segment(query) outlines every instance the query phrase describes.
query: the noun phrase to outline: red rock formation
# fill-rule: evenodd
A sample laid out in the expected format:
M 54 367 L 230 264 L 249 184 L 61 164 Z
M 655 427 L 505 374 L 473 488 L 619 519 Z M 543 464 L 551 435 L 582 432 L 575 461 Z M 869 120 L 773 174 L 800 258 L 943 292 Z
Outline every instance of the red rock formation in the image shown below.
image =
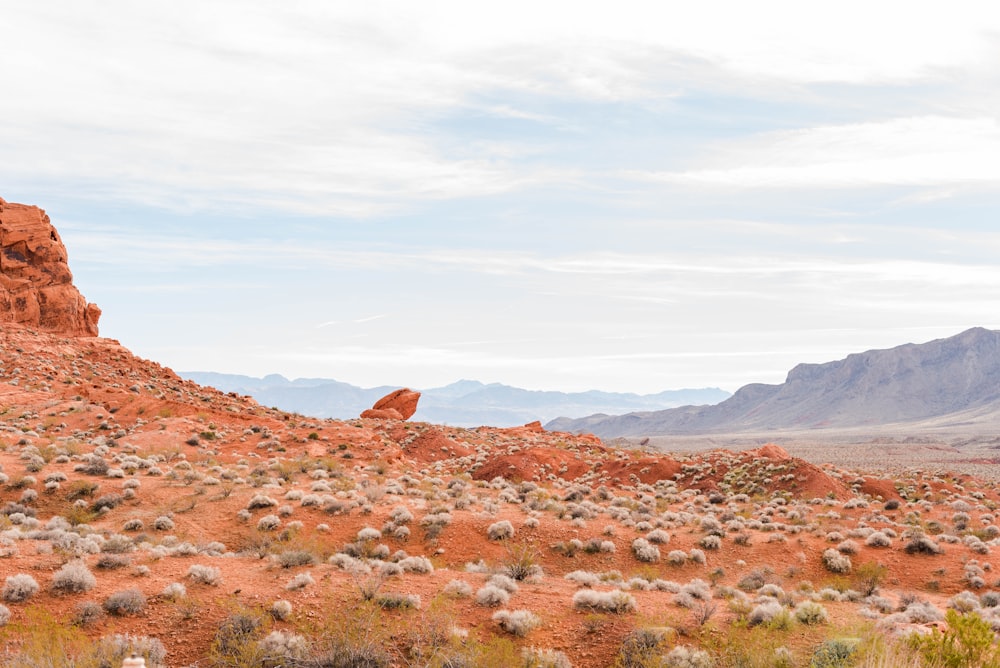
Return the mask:
M 88 303 L 73 284 L 65 247 L 45 212 L 38 207 L 9 203 L 0 198 L 0 323 L 18 323 L 34 328 L 72 336 L 98 336 L 97 324 L 101 311 L 96 305 Z
M 780 461 L 792 459 L 789 453 L 778 445 L 772 443 L 768 443 L 755 451 L 752 451 L 757 457 L 770 459 Z
M 421 393 L 406 388 L 395 391 L 381 398 L 374 404 L 372 409 L 368 409 L 361 414 L 361 418 L 375 418 L 404 420 L 409 418 L 415 413 Z
M 403 416 L 395 409 L 390 408 L 388 409 L 368 409 L 362 412 L 360 417 L 367 419 L 383 419 L 404 420 Z

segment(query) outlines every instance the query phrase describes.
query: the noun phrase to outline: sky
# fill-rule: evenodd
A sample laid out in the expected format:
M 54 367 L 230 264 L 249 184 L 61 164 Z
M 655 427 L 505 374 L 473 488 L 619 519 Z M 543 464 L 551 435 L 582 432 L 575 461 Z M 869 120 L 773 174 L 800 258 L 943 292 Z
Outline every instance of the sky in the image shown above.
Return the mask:
M 77 287 L 104 310 L 100 333 L 175 370 L 333 378 L 363 386 L 435 387 L 465 378 L 536 389 L 641 392 L 712 386 L 732 391 L 749 382 L 781 383 L 794 364 L 836 360 L 854 352 L 946 337 L 974 326 L 1000 328 L 1000 9 L 996 2 L 559 2 L 332 2 L 55 0 L 35 3 L 0 0 L 0 198 L 44 207 L 65 240 Z

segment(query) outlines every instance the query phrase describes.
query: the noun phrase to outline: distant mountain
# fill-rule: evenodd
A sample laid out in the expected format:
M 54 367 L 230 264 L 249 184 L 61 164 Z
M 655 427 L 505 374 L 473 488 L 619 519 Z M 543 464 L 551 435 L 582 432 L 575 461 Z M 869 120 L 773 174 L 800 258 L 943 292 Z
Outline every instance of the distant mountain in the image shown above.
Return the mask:
M 750 384 L 738 390 L 732 397 L 714 406 L 689 406 L 657 411 L 633 412 L 622 415 L 597 414 L 578 419 L 560 418 L 545 425 L 548 429 L 575 432 L 591 432 L 603 438 L 641 436 L 722 433 L 792 429 L 840 428 L 913 422 L 934 418 L 939 424 L 944 416 L 954 415 L 954 420 L 993 419 L 1000 414 L 1000 332 L 976 327 L 950 338 L 849 355 L 846 359 L 822 364 L 800 364 L 790 371 L 783 385 Z
M 571 393 L 527 390 L 496 383 L 486 384 L 473 380 L 461 380 L 446 386 L 423 390 L 417 412 L 412 419 L 458 426 L 515 426 L 538 420 L 547 421 L 559 416 L 581 416 L 598 412 L 602 413 L 657 410 L 694 403 L 703 404 L 715 403 L 730 397 L 729 393 L 717 388 L 670 390 L 648 395 L 594 391 Z M 263 378 L 210 372 L 180 372 L 181 377 L 224 391 L 250 395 L 261 404 L 307 415 L 345 419 L 354 418 L 396 386 L 363 388 L 329 379 L 315 378 L 290 380 L 280 375 L 268 375 Z

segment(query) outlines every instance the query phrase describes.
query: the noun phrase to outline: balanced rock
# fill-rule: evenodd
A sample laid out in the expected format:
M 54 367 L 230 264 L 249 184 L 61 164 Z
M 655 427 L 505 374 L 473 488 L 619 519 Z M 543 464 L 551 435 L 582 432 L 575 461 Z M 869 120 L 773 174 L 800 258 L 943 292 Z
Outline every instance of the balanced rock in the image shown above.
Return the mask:
M 367 409 L 361 413 L 361 418 L 372 419 L 381 419 L 404 420 L 403 416 L 395 409 L 389 408 L 387 409 Z
M 406 388 L 395 391 L 379 399 L 372 407 L 361 414 L 361 418 L 371 418 L 405 420 L 410 418 L 416 411 L 421 393 Z
M 73 284 L 65 247 L 45 212 L 37 207 L 10 203 L 0 198 L 0 323 L 17 323 L 33 328 L 71 336 L 97 336 L 101 309 L 93 304 L 89 304 Z

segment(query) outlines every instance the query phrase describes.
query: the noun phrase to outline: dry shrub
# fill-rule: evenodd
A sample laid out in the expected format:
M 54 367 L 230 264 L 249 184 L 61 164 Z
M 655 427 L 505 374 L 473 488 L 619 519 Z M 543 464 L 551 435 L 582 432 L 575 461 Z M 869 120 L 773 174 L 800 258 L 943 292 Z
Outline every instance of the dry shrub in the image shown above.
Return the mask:
M 96 579 L 83 561 L 75 560 L 66 563 L 54 574 L 51 586 L 52 593 L 79 593 L 88 591 L 96 586 Z
M 493 614 L 492 619 L 504 631 L 518 637 L 523 637 L 533 630 L 541 625 L 541 619 L 530 610 L 500 610 Z
M 636 601 L 631 594 L 618 590 L 602 592 L 587 589 L 583 589 L 576 592 L 573 597 L 574 608 L 585 610 L 591 610 L 599 612 L 608 612 L 618 614 L 634 611 L 636 607 Z
M 106 599 L 103 605 L 105 611 L 114 616 L 123 616 L 139 614 L 145 610 L 146 604 L 146 597 L 139 589 L 131 588 L 114 593 Z
M 27 574 L 18 574 L 7 577 L 3 586 L 0 590 L 0 598 L 7 602 L 22 602 L 28 600 L 38 592 L 39 586 L 36 580 L 31 576 Z

